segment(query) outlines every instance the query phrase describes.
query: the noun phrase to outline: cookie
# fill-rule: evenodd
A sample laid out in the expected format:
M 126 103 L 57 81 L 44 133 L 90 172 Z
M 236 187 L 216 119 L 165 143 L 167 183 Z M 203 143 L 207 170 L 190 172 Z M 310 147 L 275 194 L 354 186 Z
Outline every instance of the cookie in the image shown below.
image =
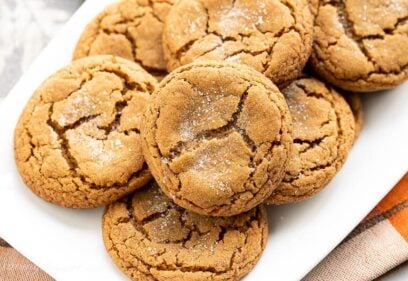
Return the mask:
M 120 201 L 108 206 L 103 217 L 102 227 L 105 246 L 116 265 L 132 280 L 148 281 L 159 280 L 205 280 L 230 281 L 239 280 L 255 266 L 265 247 L 268 234 L 268 229 L 266 213 L 264 206 L 259 206 L 241 215 L 225 218 L 205 217 L 178 207 L 160 191 L 156 184 L 136 191 L 134 195 L 125 200 Z
M 284 97 L 268 78 L 252 69 L 243 65 L 211 61 L 202 61 L 181 67 L 165 78 L 153 95 L 142 126 L 142 142 L 144 155 L 153 175 L 162 189 L 176 204 L 200 214 L 215 216 L 229 216 L 244 212 L 256 206 L 266 199 L 282 180 L 287 163 L 288 154 L 292 144 L 291 131 L 291 119 Z
M 408 47 L 408 0 L 391 0 L 365 1 L 355 0 L 337 1 L 321 0 L 315 23 L 315 41 L 311 58 L 311 64 L 318 74 L 331 83 L 343 89 L 358 92 L 371 92 L 395 87 L 408 78 L 408 56 L 406 51 Z
M 177 2 L 169 12 L 163 34 L 163 45 L 169 71 L 173 70 L 179 66 L 190 63 L 197 59 L 223 60 L 246 64 L 264 74 L 279 86 L 288 83 L 299 75 L 310 55 L 313 38 L 313 19 L 306 0 L 253 0 L 247 1 L 219 0 L 182 0 Z
M 65 207 L 88 208 L 109 204 L 126 195 L 150 181 L 151 176 L 144 159 L 141 146 L 140 125 L 144 110 L 152 92 L 156 86 L 156 80 L 139 66 L 127 60 L 110 56 L 96 56 L 78 60 L 60 70 L 46 80 L 35 92 L 25 108 L 16 127 L 14 141 L 15 157 L 18 169 L 25 182 L 34 193 L 48 201 Z
M 310 12 L 311 10 L 312 15 L 316 16 L 318 11 L 319 5 L 320 0 L 308 0 L 309 4 Z
M 355 122 L 355 138 L 357 139 L 363 127 L 364 119 L 363 107 L 361 98 L 358 94 L 354 93 L 343 93 L 343 96 L 346 100 L 349 105 L 354 116 Z
M 160 77 L 164 75 L 166 68 L 166 64 L 163 53 L 162 44 L 162 33 L 164 21 L 171 7 L 174 0 L 123 0 L 108 7 L 93 20 L 85 29 L 78 42 L 74 52 L 73 58 L 76 59 L 88 56 L 108 54 L 122 57 L 137 62 L 154 75 Z
M 283 90 L 293 119 L 293 131 L 294 145 L 285 177 L 280 185 L 265 202 L 272 204 L 282 204 L 300 201 L 310 198 L 324 188 L 342 166 L 354 141 L 355 129 L 355 121 L 350 108 L 344 98 L 332 88 L 313 78 L 303 78 L 297 80 Z

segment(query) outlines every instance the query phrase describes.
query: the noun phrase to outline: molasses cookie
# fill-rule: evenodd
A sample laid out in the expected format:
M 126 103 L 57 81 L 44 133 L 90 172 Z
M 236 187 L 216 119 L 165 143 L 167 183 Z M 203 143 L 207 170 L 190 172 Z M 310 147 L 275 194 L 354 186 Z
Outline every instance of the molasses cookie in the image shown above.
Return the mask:
M 315 17 L 317 14 L 320 0 L 308 0 L 309 4 L 309 7 L 311 12 Z
M 281 204 L 299 201 L 309 198 L 317 193 L 332 179 L 343 164 L 354 141 L 355 129 L 355 121 L 349 106 L 342 96 L 332 88 L 313 78 L 303 78 L 297 80 L 282 91 L 288 103 L 293 120 L 293 131 L 294 145 L 286 174 L 281 184 L 272 194 L 266 202 L 272 204 Z
M 82 58 L 86 56 L 107 54 L 120 56 L 127 59 L 137 62 L 144 68 L 157 76 L 163 76 L 166 68 L 162 47 L 162 33 L 164 21 L 171 7 L 174 0 L 123 0 L 108 7 L 87 26 L 78 42 L 74 52 L 74 59 Z
M 178 207 L 160 191 L 156 183 L 135 192 L 133 196 L 108 206 L 103 217 L 103 236 L 106 249 L 113 260 L 131 280 L 205 280 L 232 281 L 239 280 L 253 268 L 264 250 L 268 234 L 268 228 L 265 207 L 259 206 L 238 216 L 223 218 L 205 217 Z
M 313 37 L 313 17 L 310 12 L 307 0 L 260 0 L 240 1 L 227 0 L 223 1 L 213 0 L 180 0 L 170 10 L 163 33 L 163 43 L 165 55 L 168 62 L 167 66 L 170 71 L 181 65 L 187 64 L 197 59 L 223 60 L 247 64 L 265 75 L 279 86 L 289 83 L 299 75 L 311 52 Z
M 314 69 L 324 78 L 333 84 L 343 89 L 360 92 L 376 91 L 394 87 L 403 82 L 408 76 L 408 57 L 407 53 L 408 45 L 408 0 L 389 0 L 367 1 L 353 0 L 337 1 L 321 0 L 315 23 L 315 41 L 311 58 L 311 63 Z
M 15 157 L 19 172 L 30 189 L 39 196 L 46 200 L 65 207 L 82 208 L 98 207 L 115 201 L 147 183 L 151 178 L 142 153 L 141 138 L 139 133 L 142 115 L 150 96 L 156 85 L 155 79 L 136 64 L 127 60 L 110 56 L 96 56 L 77 60 L 48 78 L 36 91 L 24 109 L 15 131 Z
M 343 96 L 346 100 L 349 105 L 354 116 L 355 122 L 355 134 L 356 140 L 359 135 L 363 127 L 364 119 L 363 106 L 361 98 L 358 94 L 354 93 L 344 93 Z
M 283 96 L 270 80 L 260 73 L 243 65 L 212 61 L 208 62 L 202 61 L 182 67 L 172 73 L 163 80 L 153 95 L 142 126 L 143 150 L 146 160 L 153 175 L 164 192 L 177 204 L 185 208 L 201 214 L 216 216 L 229 216 L 244 212 L 256 206 L 266 199 L 282 180 L 286 167 L 289 150 L 292 146 L 291 128 L 291 120 L 287 105 Z

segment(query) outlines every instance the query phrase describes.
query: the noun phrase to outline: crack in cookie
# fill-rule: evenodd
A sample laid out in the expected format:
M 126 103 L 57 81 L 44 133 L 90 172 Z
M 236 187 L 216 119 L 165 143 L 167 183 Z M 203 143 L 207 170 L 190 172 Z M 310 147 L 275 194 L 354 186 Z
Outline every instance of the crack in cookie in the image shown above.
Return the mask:
M 154 176 L 165 193 L 181 206 L 199 213 L 215 216 L 229 216 L 249 210 L 267 198 L 282 179 L 292 141 L 291 134 L 291 120 L 285 100 L 277 88 L 264 76 L 248 67 L 235 64 L 216 62 L 193 63 L 180 68 L 163 81 L 153 96 L 152 102 L 148 108 L 142 128 L 142 141 L 145 157 Z
M 404 0 L 359 1 L 355 0 L 323 0 L 320 4 L 315 22 L 315 42 L 311 58 L 311 63 L 314 69 L 324 78 L 335 85 L 346 90 L 363 92 L 383 90 L 397 86 L 408 77 L 408 57 L 405 53 L 405 49 L 408 48 L 408 30 L 407 26 L 408 10 L 408 2 Z
M 248 65 L 263 73 L 279 86 L 285 85 L 297 77 L 305 64 L 311 52 L 313 27 L 313 18 L 305 0 L 231 1 L 222 1 L 182 0 L 175 4 L 169 13 L 163 33 L 163 44 L 165 57 L 168 61 L 167 68 L 171 71 L 181 65 L 190 63 L 197 59 L 224 60 L 243 63 Z
M 156 77 L 163 77 L 166 73 L 166 64 L 164 58 L 162 47 L 162 31 L 165 18 L 173 3 L 173 0 L 151 0 L 147 1 L 137 0 L 124 0 L 110 6 L 98 15 L 86 28 L 78 42 L 73 55 L 74 59 L 81 58 L 87 56 L 108 54 L 120 56 L 138 63 L 149 72 Z
M 355 138 L 355 124 L 354 117 L 350 108 L 342 96 L 329 86 L 313 78 L 300 78 L 283 90 L 293 119 L 293 129 L 294 145 L 285 177 L 280 185 L 265 202 L 272 204 L 280 204 L 296 202 L 312 197 L 327 185 L 344 163 Z
M 167 197 L 163 194 L 156 183 L 152 182 L 149 186 L 135 192 L 131 197 L 108 206 L 103 217 L 103 235 L 105 245 L 114 262 L 133 280 L 162 280 L 166 279 L 183 280 L 187 278 L 197 280 L 238 280 L 253 268 L 260 257 L 267 241 L 268 228 L 265 208 L 260 206 L 240 215 L 226 218 L 205 217 L 178 207 Z
M 141 151 L 140 136 L 140 123 L 145 106 L 156 83 L 155 79 L 137 65 L 124 59 L 107 56 L 97 56 L 79 60 L 62 69 L 47 79 L 34 93 L 21 116 L 15 132 L 15 155 L 18 168 L 24 180 L 34 193 L 46 200 L 66 207 L 83 208 L 95 207 L 108 204 L 126 195 L 149 181 L 151 177 Z
M 248 147 L 252 152 L 256 152 L 256 145 L 254 141 L 246 134 L 245 130 L 237 125 L 239 118 L 248 95 L 248 90 L 253 86 L 248 86 L 241 95 L 239 102 L 236 108 L 236 111 L 232 113 L 230 118 L 226 123 L 219 127 L 201 131 L 196 133 L 190 136 L 187 136 L 186 140 L 179 141 L 174 147 L 170 148 L 170 153 L 173 159 L 165 158 L 171 165 L 171 161 L 179 157 L 183 153 L 195 150 L 199 147 L 202 141 L 213 139 L 218 139 L 227 137 L 236 132 L 240 133 L 240 134 L 246 143 Z M 197 93 L 201 92 L 196 86 L 189 82 L 185 79 L 180 79 L 184 82 L 188 84 Z M 186 132 L 186 128 L 182 128 L 181 133 L 183 135 L 190 134 L 193 132 Z M 189 123 L 188 127 L 192 127 L 194 125 Z M 194 119 L 192 123 L 195 123 Z

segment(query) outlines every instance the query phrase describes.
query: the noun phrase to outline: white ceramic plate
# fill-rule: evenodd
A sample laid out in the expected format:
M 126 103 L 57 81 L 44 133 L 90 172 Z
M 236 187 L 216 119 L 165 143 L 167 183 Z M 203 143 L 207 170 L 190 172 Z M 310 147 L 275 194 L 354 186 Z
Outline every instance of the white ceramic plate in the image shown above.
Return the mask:
M 386 93 L 366 95 L 364 100 L 365 118 L 365 126 L 344 167 L 327 188 L 312 200 L 291 206 L 269 208 L 270 235 L 267 247 L 259 263 L 244 280 L 270 281 L 299 280 L 309 271 L 341 241 L 393 186 L 408 169 L 408 83 Z M 125 280 L 124 275 L 118 271 L 106 253 L 102 241 L 100 220 L 103 209 L 89 210 L 73 210 L 60 208 L 47 203 L 33 195 L 24 185 L 15 167 L 12 141 L 14 128 L 23 107 L 35 89 L 52 73 L 69 62 L 74 45 L 87 22 L 113 0 L 88 0 L 38 58 L 3 102 L 0 112 L 0 235 L 19 251 L 58 280 Z

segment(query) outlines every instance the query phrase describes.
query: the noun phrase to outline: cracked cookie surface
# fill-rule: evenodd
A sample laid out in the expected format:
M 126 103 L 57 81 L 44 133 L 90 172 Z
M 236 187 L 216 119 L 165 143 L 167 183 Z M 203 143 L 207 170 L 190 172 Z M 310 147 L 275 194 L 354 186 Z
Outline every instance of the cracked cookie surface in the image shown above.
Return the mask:
M 333 89 L 314 78 L 303 78 L 297 80 L 282 91 L 288 103 L 293 120 L 293 140 L 294 145 L 285 177 L 280 185 L 265 202 L 272 204 L 281 204 L 295 202 L 310 198 L 320 191 L 332 179 L 343 164 L 354 141 L 355 131 L 355 121 L 350 108 L 344 98 Z
M 230 216 L 249 210 L 266 199 L 282 180 L 287 163 L 288 154 L 292 144 L 291 132 L 292 128 L 291 119 L 284 97 L 268 78 L 252 69 L 243 65 L 211 61 L 207 62 L 202 61 L 184 66 L 173 72 L 162 81 L 153 95 L 142 126 L 142 145 L 146 160 L 153 175 L 164 192 L 180 206 L 198 213 L 215 216 Z
M 160 77 L 165 75 L 166 67 L 162 46 L 162 32 L 165 19 L 174 1 L 175 0 L 123 0 L 108 7 L 100 14 L 87 26 L 78 42 L 74 52 L 74 59 L 95 55 L 102 55 L 106 54 L 119 56 L 136 62 L 156 77 Z
M 65 207 L 88 208 L 109 204 L 147 183 L 152 178 L 142 153 L 140 132 L 141 119 L 151 93 L 156 86 L 156 80 L 136 64 L 127 60 L 110 56 L 96 56 L 78 60 L 49 77 L 35 92 L 24 109 L 15 131 L 14 145 L 16 162 L 20 173 L 26 183 L 34 193 L 46 200 Z
M 407 52 L 408 46 L 408 0 L 371 0 L 367 1 L 353 0 L 321 0 L 316 19 L 314 31 L 315 37 L 311 59 L 312 66 L 320 75 L 333 84 L 346 90 L 367 92 L 391 88 L 401 83 L 408 78 L 408 56 Z
M 289 83 L 299 75 L 311 52 L 313 37 L 313 19 L 306 0 L 252 0 L 248 1 L 238 0 L 181 0 L 174 5 L 168 15 L 163 33 L 163 44 L 165 56 L 168 61 L 167 68 L 171 71 L 178 67 L 192 62 L 197 59 L 222 60 L 246 64 L 264 74 L 279 86 Z
M 357 139 L 363 127 L 364 123 L 364 116 L 362 100 L 360 96 L 356 93 L 343 93 L 342 95 L 346 100 L 349 105 L 354 117 L 355 123 L 355 138 Z
M 163 194 L 156 184 L 151 185 L 137 191 L 130 197 L 108 206 L 103 217 L 102 227 L 105 247 L 115 263 L 133 280 L 147 281 L 160 280 L 226 280 L 230 281 L 239 280 L 254 267 L 265 248 L 268 234 L 268 227 L 266 213 L 264 206 L 259 206 L 245 213 L 236 216 L 224 218 L 205 217 L 178 207 L 167 197 Z
M 320 0 L 308 0 L 310 10 L 312 14 L 312 15 L 316 16 L 317 14 Z

